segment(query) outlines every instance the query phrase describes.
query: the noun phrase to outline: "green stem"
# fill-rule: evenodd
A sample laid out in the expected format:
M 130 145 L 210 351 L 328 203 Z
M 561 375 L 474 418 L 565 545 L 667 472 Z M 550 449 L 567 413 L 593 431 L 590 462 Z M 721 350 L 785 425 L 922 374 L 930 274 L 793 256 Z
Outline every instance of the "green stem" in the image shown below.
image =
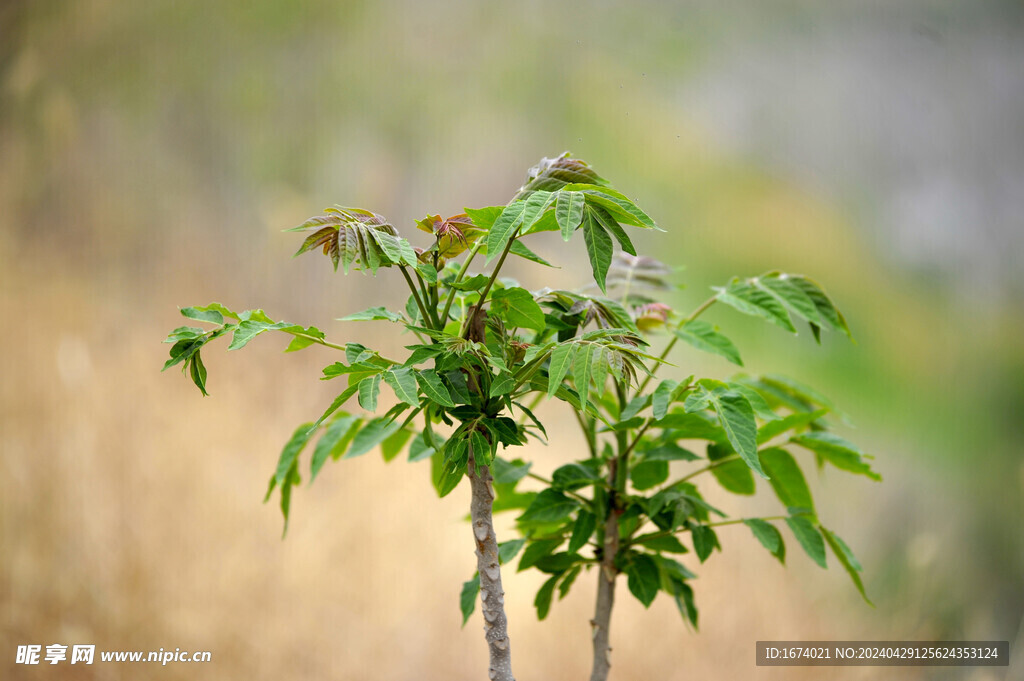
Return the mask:
M 585 437 L 587 443 L 591 458 L 595 458 L 598 456 L 597 449 L 596 440 L 594 439 L 592 430 L 588 427 L 587 423 L 579 411 L 573 409 L 573 413 L 577 420 Z
M 436 311 L 439 304 L 439 277 L 436 277 L 434 283 L 430 288 L 431 292 L 431 308 Z M 436 273 L 439 260 L 436 250 L 433 255 L 433 266 Z
M 674 335 L 665 348 L 652 367 L 649 374 L 637 389 L 636 394 L 640 395 L 649 384 L 659 367 L 664 364 L 668 356 L 678 341 L 678 336 Z M 717 301 L 717 297 L 713 296 L 700 305 L 696 310 L 677 324 L 676 331 L 689 322 L 694 320 L 698 317 L 712 305 Z
M 472 308 L 471 317 L 465 320 L 463 330 L 460 335 L 467 338 L 474 318 L 480 311 L 480 307 L 486 299 L 509 252 L 518 235 L 513 233 L 508 240 L 501 254 L 499 259 L 481 293 L 478 303 Z
M 453 285 L 461 282 L 468 270 L 470 264 L 475 257 L 483 242 L 478 241 L 471 250 L 454 281 Z M 440 318 L 442 327 L 447 323 L 450 309 L 457 292 L 456 288 L 451 288 Z
M 429 315 L 424 304 L 419 295 L 416 286 L 409 275 L 405 265 L 401 265 L 400 269 L 414 298 L 425 325 L 429 328 L 433 328 L 431 325 L 433 321 Z
M 696 476 L 714 469 L 727 463 L 737 460 L 741 458 L 738 454 L 734 454 L 725 457 L 691 473 L 681 478 L 678 482 L 684 482 L 689 480 Z
M 293 336 L 305 338 L 317 344 L 334 349 L 343 351 L 347 351 L 347 347 L 344 345 L 339 345 L 301 332 L 289 331 L 284 331 L 282 332 Z M 403 364 L 377 354 L 378 357 L 396 366 Z
M 310 340 L 315 343 L 331 348 L 344 351 L 347 350 L 347 346 L 338 345 L 303 333 L 287 332 L 291 335 L 304 338 Z
M 771 521 L 784 520 L 791 516 L 785 515 L 778 515 L 776 516 L 771 516 L 752 518 L 742 518 L 705 524 L 706 527 L 718 527 L 739 524 L 749 520 L 756 519 L 764 521 Z M 664 530 L 634 537 L 629 540 L 627 546 L 631 546 L 636 544 L 642 540 L 648 540 L 690 531 L 690 528 L 682 528 L 677 530 Z
M 640 441 L 647 430 L 651 427 L 654 422 L 654 419 L 647 421 L 637 432 L 635 437 L 621 453 L 619 456 L 623 463 L 624 464 L 628 464 L 628 459 L 631 453 Z
M 775 516 L 771 516 L 755 518 L 742 518 L 725 521 L 721 521 L 712 523 L 707 523 L 706 527 L 718 527 L 743 523 L 747 520 L 756 519 L 764 521 L 771 521 L 784 520 L 790 517 L 789 515 L 779 515 Z
M 563 493 L 574 498 L 583 503 L 585 507 L 589 509 L 592 508 L 592 500 L 586 498 L 571 490 L 562 490 Z M 534 479 L 543 483 L 550 487 L 553 485 L 553 481 L 542 476 L 532 473 L 527 473 L 527 477 Z

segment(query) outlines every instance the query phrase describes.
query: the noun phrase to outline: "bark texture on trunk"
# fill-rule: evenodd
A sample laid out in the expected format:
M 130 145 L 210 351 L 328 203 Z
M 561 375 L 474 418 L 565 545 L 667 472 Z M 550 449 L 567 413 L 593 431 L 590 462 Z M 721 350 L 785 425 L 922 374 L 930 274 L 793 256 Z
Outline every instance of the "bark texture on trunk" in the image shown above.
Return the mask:
M 619 543 L 619 527 L 618 518 L 621 511 L 611 508 L 605 523 L 602 558 L 597 580 L 598 586 L 594 619 L 591 620 L 593 640 L 593 660 L 591 681 L 606 681 L 611 667 L 610 622 L 614 601 L 616 580 L 618 572 L 614 565 Z
M 487 466 L 477 467 L 471 455 L 468 464 L 468 476 L 470 480 L 472 496 L 471 507 L 471 521 L 475 542 L 480 585 L 480 593 L 485 635 L 490 655 L 489 680 L 494 681 L 515 681 L 511 666 L 511 656 L 504 602 L 504 592 L 502 587 L 497 540 L 492 521 L 492 507 L 495 496 L 490 472 Z

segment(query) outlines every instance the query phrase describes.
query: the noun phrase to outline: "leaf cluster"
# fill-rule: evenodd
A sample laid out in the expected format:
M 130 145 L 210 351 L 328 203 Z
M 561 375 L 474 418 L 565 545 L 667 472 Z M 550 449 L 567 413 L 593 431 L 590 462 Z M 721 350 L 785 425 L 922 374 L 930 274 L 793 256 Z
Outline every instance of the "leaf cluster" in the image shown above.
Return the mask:
M 236 313 L 217 303 L 182 309 L 184 317 L 211 325 L 208 329 L 186 326 L 172 331 L 169 367 L 181 364 L 205 395 L 207 375 L 199 353 L 209 341 L 231 334 L 230 351 L 271 330 L 291 336 L 286 352 L 320 345 L 342 353 L 320 376 L 345 386 L 317 418 L 298 427 L 284 448 L 267 490 L 268 500 L 277 489 L 287 528 L 292 488 L 301 483 L 300 456 L 310 448 L 309 480 L 315 479 L 326 462 L 359 456 L 379 447 L 387 462 L 407 450 L 410 462 L 431 460 L 431 480 L 440 497 L 453 492 L 473 465 L 490 467 L 496 490 L 495 511 L 515 511 L 518 537 L 501 545 L 501 560 L 548 575 L 534 602 L 541 620 L 549 613 L 556 592 L 563 599 L 582 573 L 595 568 L 625 575 L 629 591 L 647 607 L 662 592 L 672 599 L 687 622 L 698 625 L 693 583 L 696 568 L 722 548 L 727 525 L 742 525 L 782 564 L 787 557 L 783 528 L 813 561 L 824 568 L 830 550 L 866 600 L 860 565 L 846 544 L 820 521 L 800 460 L 877 480 L 870 456 L 832 431 L 833 419 L 845 417 L 825 396 L 788 378 L 771 374 L 675 379 L 656 377 L 679 342 L 743 367 L 738 347 L 721 329 L 699 317 L 717 303 L 796 333 L 795 319 L 805 321 L 819 343 L 823 329 L 851 335 L 845 319 L 823 288 L 805 275 L 774 272 L 728 282 L 685 317 L 658 297 L 672 289 L 670 267 L 636 253 L 629 230 L 657 228 L 651 217 L 581 161 L 565 154 L 534 166 L 521 190 L 506 205 L 472 208 L 447 219 L 433 214 L 415 224 L 431 241 L 416 249 L 384 217 L 362 209 L 333 207 L 294 229 L 309 232 L 298 253 L 319 249 L 345 271 L 398 267 L 410 292 L 403 310 L 371 307 L 341 320 L 385 322 L 410 339 L 405 357 L 393 360 L 357 343 L 332 344 L 320 329 L 271 320 L 260 309 Z M 529 290 L 498 274 L 509 254 L 551 267 L 525 243 L 532 234 L 556 230 L 568 242 L 579 231 L 594 281 L 578 290 Z M 557 467 L 549 480 L 530 471 L 532 464 L 509 451 L 533 438 L 545 443 L 547 432 L 532 410 L 545 398 L 564 403 L 583 431 L 587 451 Z M 707 502 L 698 485 L 710 480 L 734 495 L 753 495 L 765 482 L 780 504 L 781 514 L 762 518 L 734 518 Z M 465 619 L 472 612 L 480 582 L 474 577 L 465 583 L 459 603 Z M 367 415 L 359 415 L 347 406 L 353 399 Z M 654 355 L 650 348 L 664 338 L 664 350 Z

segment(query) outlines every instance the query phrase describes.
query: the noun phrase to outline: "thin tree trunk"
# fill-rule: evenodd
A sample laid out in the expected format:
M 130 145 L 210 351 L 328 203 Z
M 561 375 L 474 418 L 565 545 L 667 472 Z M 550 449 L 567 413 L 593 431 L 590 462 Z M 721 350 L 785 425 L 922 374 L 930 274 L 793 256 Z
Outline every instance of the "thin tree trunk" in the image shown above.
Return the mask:
M 511 656 L 504 602 L 504 592 L 502 587 L 497 540 L 492 521 L 492 507 L 495 496 L 490 472 L 487 466 L 476 467 L 472 453 L 469 458 L 468 469 L 472 495 L 471 508 L 471 520 L 475 542 L 479 576 L 481 605 L 484 619 L 484 629 L 490 655 L 489 680 L 494 681 L 515 681 L 511 666 Z
M 610 625 L 611 615 L 614 603 L 615 583 L 618 573 L 615 562 L 619 546 L 619 517 L 622 512 L 618 507 L 617 496 L 614 485 L 617 477 L 618 461 L 614 459 L 609 462 L 609 480 L 611 488 L 608 498 L 608 505 L 603 534 L 604 538 L 597 581 L 598 586 L 594 618 L 591 620 L 593 641 L 593 659 L 591 681 L 607 681 L 611 666 Z

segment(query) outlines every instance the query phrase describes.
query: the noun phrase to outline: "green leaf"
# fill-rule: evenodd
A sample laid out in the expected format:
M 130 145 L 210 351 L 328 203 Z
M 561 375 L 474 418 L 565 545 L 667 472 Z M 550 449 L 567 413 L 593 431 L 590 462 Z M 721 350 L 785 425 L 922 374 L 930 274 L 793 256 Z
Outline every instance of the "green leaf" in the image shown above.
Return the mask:
M 815 404 L 825 408 L 844 419 L 845 415 L 837 408 L 831 400 L 815 390 L 786 376 L 773 374 L 762 376 L 759 380 L 769 388 L 777 391 L 796 399 L 800 409 L 809 410 L 807 405 Z
M 653 488 L 663 483 L 667 480 L 669 472 L 668 461 L 654 460 L 656 461 L 644 461 L 634 466 L 630 472 L 630 478 L 636 490 L 641 491 Z
M 489 277 L 483 274 L 478 274 L 471 277 L 464 279 L 460 282 L 452 282 L 449 287 L 456 290 L 466 292 L 479 292 L 489 280 Z
M 715 390 L 709 393 L 710 402 L 718 415 L 722 427 L 730 443 L 746 464 L 762 477 L 767 478 L 759 462 L 756 441 L 757 427 L 752 407 L 746 397 L 736 392 Z
M 436 357 L 443 353 L 444 349 L 442 345 L 415 345 L 406 347 L 412 351 L 410 355 L 403 364 L 403 366 L 414 366 Z
M 228 318 L 237 320 L 240 319 L 239 314 L 227 308 L 219 302 L 213 302 L 208 305 L 199 307 L 191 307 L 186 309 L 200 313 L 217 312 L 221 314 L 223 318 Z M 182 313 L 184 316 L 205 321 L 210 321 L 200 317 L 193 317 L 189 314 Z
M 659 567 L 661 588 L 673 598 L 681 615 L 696 628 L 698 616 L 694 601 L 692 588 L 687 584 L 687 580 L 695 578 L 693 574 L 677 561 L 663 556 L 655 556 L 655 560 Z
M 313 428 L 317 427 L 330 416 L 358 391 L 358 385 L 350 385 L 335 399 L 327 409 L 314 424 Z
M 513 287 L 494 291 L 491 296 L 491 312 L 500 315 L 510 327 L 519 327 L 542 331 L 545 327 L 544 313 L 531 294 L 524 289 L 517 287 Z
M 552 487 L 559 490 L 573 490 L 588 486 L 602 478 L 599 469 L 599 462 L 595 459 L 589 459 L 584 462 L 578 462 L 566 464 L 555 470 L 552 475 Z
M 590 205 L 587 209 L 593 212 L 594 216 L 608 232 L 612 234 L 619 243 L 623 251 L 632 255 L 636 256 L 636 250 L 628 235 L 617 222 L 616 218 L 611 215 L 604 207 L 596 205 Z
M 557 190 L 573 183 L 582 183 L 591 188 L 599 188 L 608 183 L 593 171 L 588 164 L 580 159 L 572 158 L 569 152 L 565 152 L 554 158 L 543 157 L 540 162 L 529 170 L 527 181 L 517 194 L 517 198 L 522 198 L 537 190 Z
M 437 451 L 429 442 L 425 432 L 420 432 L 415 436 L 410 444 L 408 462 L 415 462 L 423 460 L 432 456 Z
M 703 439 L 715 441 L 727 441 L 726 434 L 719 425 L 714 423 L 710 418 L 700 413 L 670 413 L 666 417 L 655 422 L 653 426 L 673 431 L 675 439 Z
M 570 553 L 576 553 L 589 541 L 596 528 L 597 520 L 595 515 L 585 510 L 581 510 L 578 514 L 570 537 L 567 549 Z
M 614 248 L 611 238 L 591 210 L 585 210 L 582 225 L 586 249 L 592 268 L 594 279 L 602 292 L 606 292 L 606 276 L 610 266 Z
M 693 461 L 702 458 L 672 441 L 667 441 L 645 452 L 644 457 L 644 461 Z
M 205 335 L 205 331 L 201 328 L 184 326 L 173 330 L 163 342 L 166 343 L 176 343 L 179 341 L 192 341 Z
M 284 481 L 289 471 L 295 463 L 300 453 L 305 446 L 309 439 L 311 434 L 310 429 L 312 423 L 306 423 L 301 425 L 295 430 L 283 449 L 279 458 L 275 474 L 276 484 L 281 485 Z
M 526 203 L 523 214 L 522 223 L 522 232 L 526 233 L 531 230 L 554 200 L 554 195 L 548 191 L 541 190 L 536 191 L 526 198 Z
M 592 374 L 594 363 L 594 355 L 601 351 L 599 347 L 591 344 L 581 345 L 575 355 L 573 368 L 575 386 L 578 393 L 582 409 L 585 409 L 588 402 Z
M 718 289 L 717 300 L 730 306 L 746 314 L 761 317 L 795 334 L 796 331 L 784 307 L 772 294 L 745 281 L 734 279 L 727 287 Z
M 461 456 L 446 463 L 444 452 L 437 452 L 432 457 L 432 481 L 439 497 L 443 498 L 456 488 L 463 478 L 466 471 L 466 460 Z M 453 443 L 449 441 L 451 447 Z
M 249 319 L 241 322 L 236 328 L 231 342 L 228 348 L 229 351 L 242 348 L 258 335 L 269 330 L 278 330 L 286 328 L 293 325 L 283 322 L 271 323 Z
M 743 366 L 743 364 L 738 351 L 730 339 L 718 332 L 716 328 L 709 323 L 699 320 L 691 320 L 674 331 L 676 336 L 696 349 L 720 355 L 736 365 Z
M 756 490 L 755 482 L 751 469 L 741 460 L 735 459 L 718 465 L 711 469 L 712 474 L 725 489 L 736 494 L 745 495 L 753 495 Z M 710 443 L 707 449 L 709 462 L 715 463 L 735 454 L 733 448 L 716 443 Z
M 841 538 L 833 532 L 823 527 L 819 527 L 827 543 L 848 574 L 864 600 L 873 607 L 873 604 L 867 596 L 861 577 L 858 573 L 862 571 L 862 567 L 849 548 Z
M 411 245 L 406 239 L 378 230 L 367 230 L 367 232 L 381 249 L 391 264 L 400 264 L 416 268 L 417 262 L 417 257 Z
M 516 381 L 511 374 L 504 372 L 499 372 L 491 384 L 489 392 L 489 397 L 496 397 L 508 394 L 512 392 L 516 385 Z
M 783 433 L 790 430 L 804 427 L 812 423 L 828 413 L 828 409 L 821 409 L 813 412 L 797 412 L 764 424 L 759 428 L 757 440 L 758 444 L 762 444 Z
M 835 306 L 829 297 L 817 283 L 806 277 L 799 275 L 790 275 L 792 284 L 802 290 L 805 295 L 813 302 L 819 314 L 820 320 L 827 326 L 844 333 L 852 340 L 852 335 L 842 314 Z
M 582 221 L 585 196 L 582 192 L 561 191 L 556 194 L 555 216 L 564 241 L 568 242 L 574 232 L 580 225 Z
M 814 505 L 809 488 L 799 466 L 791 455 L 785 450 L 778 448 L 769 448 L 761 451 L 760 456 L 762 464 L 770 477 L 770 483 L 782 504 L 788 508 L 805 508 L 814 511 Z
M 782 563 L 784 564 L 785 554 L 785 546 L 781 534 L 771 523 L 757 518 L 751 518 L 743 521 L 751 530 L 754 535 L 763 546 Z
M 464 208 L 466 213 L 476 227 L 483 230 L 490 230 L 494 223 L 507 206 L 490 206 L 476 209 L 470 208 Z
M 224 323 L 224 317 L 222 313 L 216 309 L 189 307 L 181 308 L 180 312 L 184 317 L 201 321 L 213 323 L 218 325 Z
M 529 543 L 524 551 L 517 568 L 517 572 L 523 571 L 533 566 L 541 559 L 555 551 L 561 544 L 563 540 L 560 536 L 556 538 L 536 540 Z
M 208 396 L 206 389 L 207 370 L 201 359 L 201 353 L 197 350 L 192 356 L 190 360 L 190 374 L 194 383 L 201 391 L 204 396 Z
M 582 565 L 576 565 L 565 574 L 559 586 L 559 601 L 565 598 L 582 569 Z
M 882 476 L 871 470 L 870 466 L 864 459 L 864 455 L 855 445 L 836 435 L 822 431 L 812 431 L 791 437 L 791 442 L 798 444 L 814 452 L 839 469 L 866 476 L 873 480 L 880 481 Z
M 511 463 L 503 459 L 497 458 L 493 461 L 492 472 L 495 483 L 500 484 L 505 484 L 518 482 L 528 474 L 532 464 L 517 459 Z
M 388 310 L 382 306 L 377 306 L 339 318 L 339 321 L 369 321 L 382 320 L 394 322 L 403 322 L 404 318 L 401 314 Z
M 399 400 L 414 407 L 419 407 L 419 399 L 416 380 L 414 376 L 414 370 L 409 367 L 392 368 L 383 374 L 384 381 L 392 388 Z
M 438 280 L 438 273 L 435 267 L 431 264 L 422 262 L 417 260 L 415 267 L 416 270 L 422 277 L 427 284 L 432 285 L 437 284 Z
M 444 385 L 433 369 L 428 369 L 416 372 L 415 377 L 423 392 L 431 401 L 442 406 L 452 408 L 456 406 L 452 399 L 448 390 Z
M 574 353 L 579 345 L 569 342 L 556 345 L 551 354 L 549 369 L 548 396 L 552 397 L 561 385 L 572 363 Z
M 654 600 L 661 585 L 661 579 L 658 565 L 650 555 L 639 553 L 634 553 L 625 569 L 628 579 L 628 589 L 647 609 Z
M 662 574 L 675 580 L 684 581 L 697 578 L 697 576 L 675 559 L 655 555 L 654 558 Z
M 807 518 L 800 516 L 792 516 L 785 519 L 787 524 L 806 553 L 822 568 L 827 568 L 824 542 L 821 534 Z
M 495 448 L 495 444 L 488 443 L 483 433 L 478 430 L 475 430 L 470 433 L 469 438 L 473 459 L 478 466 L 488 466 L 492 460 Z
M 676 536 L 660 534 L 655 533 L 655 535 L 642 536 L 635 539 L 633 543 L 644 547 L 652 551 L 674 553 L 687 553 L 689 550 L 680 541 Z
M 488 264 L 504 250 L 505 246 L 522 224 L 525 210 L 527 205 L 525 201 L 514 201 L 506 206 L 488 231 L 486 244 L 487 248 L 487 260 Z
M 646 395 L 639 395 L 630 400 L 625 409 L 621 412 L 620 417 L 621 421 L 627 421 L 638 415 L 642 411 L 652 404 L 651 394 Z
M 653 414 L 656 419 L 661 419 L 666 416 L 669 407 L 673 400 L 674 392 L 678 386 L 678 382 L 670 379 L 665 379 L 659 383 L 652 396 L 652 408 Z
M 374 374 L 359 381 L 358 385 L 358 402 L 363 409 L 372 412 L 376 410 L 380 388 L 380 384 L 381 378 L 380 374 Z
M 797 286 L 789 275 L 782 273 L 770 273 L 753 279 L 753 284 L 774 296 L 777 300 L 794 313 L 810 322 L 820 326 L 822 322 L 816 305 L 801 287 Z
M 716 534 L 712 528 L 706 525 L 695 525 L 691 530 L 695 551 L 701 563 L 705 562 L 715 548 L 721 548 Z
M 406 444 L 413 436 L 413 432 L 400 428 L 381 442 L 381 450 L 384 461 L 388 462 L 394 459 L 404 448 Z
M 400 423 L 385 417 L 378 417 L 366 423 L 354 437 L 350 448 L 343 458 L 353 458 L 365 454 L 397 431 L 401 427 Z
M 460 609 L 463 617 L 462 622 L 463 628 L 475 609 L 475 603 L 480 591 L 479 575 L 477 574 L 470 580 L 464 582 L 460 596 Z
M 562 573 L 581 561 L 584 558 L 578 554 L 571 554 L 567 552 L 559 552 L 544 557 L 538 560 L 535 567 L 540 571 L 549 574 L 558 574 Z
M 603 208 L 614 216 L 618 222 L 643 228 L 658 228 L 653 220 L 630 199 L 623 194 L 609 187 L 584 186 L 580 185 L 568 185 L 563 190 L 583 191 L 586 195 L 588 203 L 595 204 Z
M 505 565 L 515 558 L 526 542 L 526 538 L 518 538 L 516 539 L 499 543 L 498 547 L 499 555 L 499 564 Z
M 323 435 L 317 443 L 312 457 L 311 468 L 310 485 L 314 481 L 329 455 L 336 459 L 342 455 L 358 431 L 362 421 L 355 416 L 345 415 L 332 422 L 326 429 Z
M 562 574 L 556 574 L 547 580 L 538 591 L 534 603 L 537 610 L 538 620 L 544 620 L 549 612 L 554 590 L 556 583 Z
M 512 254 L 530 261 L 549 267 L 556 267 L 548 261 L 538 255 L 526 246 L 519 239 L 511 245 L 509 252 Z
M 289 522 L 291 496 L 292 488 L 300 483 L 300 477 L 298 471 L 297 461 L 295 461 L 286 473 L 285 477 L 281 483 L 281 493 L 280 506 L 284 519 L 284 524 L 282 538 L 286 535 Z
M 557 491 L 550 489 L 546 489 L 541 491 L 533 501 L 524 514 L 516 520 L 521 523 L 548 523 L 559 522 L 567 519 L 578 506 L 578 502 Z
M 306 348 L 315 343 L 317 339 L 322 340 L 325 338 L 325 334 L 317 328 L 313 326 L 303 328 L 298 325 L 281 330 L 287 333 L 291 333 L 295 336 L 286 348 L 285 352 L 295 352 Z

